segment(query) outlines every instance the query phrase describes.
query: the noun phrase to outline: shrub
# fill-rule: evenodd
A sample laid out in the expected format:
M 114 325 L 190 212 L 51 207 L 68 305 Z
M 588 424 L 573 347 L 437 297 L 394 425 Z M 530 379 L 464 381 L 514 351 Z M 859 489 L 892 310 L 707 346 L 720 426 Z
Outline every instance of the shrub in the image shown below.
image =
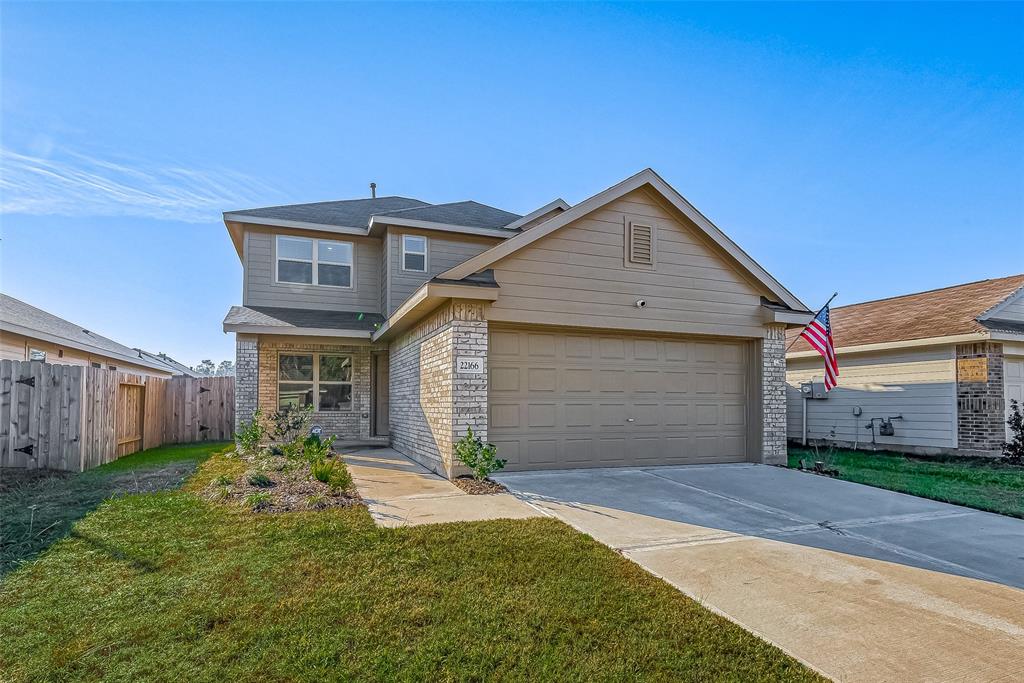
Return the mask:
M 236 442 L 240 450 L 247 455 L 253 455 L 258 451 L 260 443 L 264 440 L 265 433 L 261 411 L 258 408 L 250 421 L 243 422 L 240 430 L 236 435 Z
M 304 453 L 309 462 L 314 463 L 330 456 L 335 436 L 330 436 L 325 440 L 321 440 L 317 435 L 312 435 L 304 441 Z
M 273 500 L 271 495 L 266 492 L 256 492 L 249 495 L 245 498 L 245 504 L 253 510 L 259 510 L 270 506 Z
M 273 485 L 273 481 L 265 473 L 259 472 L 252 472 L 247 475 L 247 480 L 250 485 L 261 488 L 269 487 Z
M 335 460 L 322 459 L 311 464 L 311 472 L 314 478 L 319 481 L 326 484 L 333 490 L 346 490 L 352 486 L 352 479 L 350 474 L 344 464 Z
M 307 430 L 312 417 L 313 405 L 298 407 L 289 405 L 284 408 L 280 409 L 270 418 L 272 426 L 272 435 L 276 441 L 291 442 L 300 438 Z
M 1024 465 L 1024 412 L 1022 412 L 1020 404 L 1015 399 L 1011 399 L 1010 416 L 1005 423 L 1010 426 L 1012 435 L 1012 441 L 1003 444 L 1003 458 L 1011 464 L 1020 465 Z
M 471 469 L 476 480 L 485 480 L 492 474 L 504 468 L 507 461 L 496 457 L 496 447 L 492 444 L 484 444 L 479 436 L 474 435 L 471 428 L 467 428 L 467 434 L 459 440 L 455 447 L 455 452 L 457 459 Z

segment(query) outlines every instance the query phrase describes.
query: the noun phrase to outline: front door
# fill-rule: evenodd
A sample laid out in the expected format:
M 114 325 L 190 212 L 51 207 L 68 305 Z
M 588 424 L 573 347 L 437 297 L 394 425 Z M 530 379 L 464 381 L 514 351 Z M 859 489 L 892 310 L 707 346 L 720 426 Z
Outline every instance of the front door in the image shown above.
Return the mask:
M 389 435 L 389 360 L 388 353 L 384 352 L 374 352 L 371 357 L 372 361 L 372 403 L 371 408 L 373 436 L 380 437 Z

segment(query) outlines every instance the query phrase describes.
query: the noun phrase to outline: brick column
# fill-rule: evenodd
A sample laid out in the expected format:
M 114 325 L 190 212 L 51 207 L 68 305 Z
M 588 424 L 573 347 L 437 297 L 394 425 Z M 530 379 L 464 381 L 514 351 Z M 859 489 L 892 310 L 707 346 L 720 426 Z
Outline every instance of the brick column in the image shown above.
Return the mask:
M 471 427 L 474 433 L 486 442 L 487 436 L 488 375 L 487 369 L 488 329 L 486 320 L 453 320 L 452 327 L 453 390 L 452 395 L 452 446 L 467 433 L 467 429 Z M 481 373 L 459 372 L 458 359 L 473 358 L 480 360 Z M 453 452 L 450 457 L 449 476 L 463 472 L 465 468 L 455 461 Z
M 989 342 L 956 345 L 957 372 L 957 408 L 958 448 L 964 450 L 999 452 L 1005 439 L 1004 357 L 1002 344 Z M 969 363 L 972 367 L 970 373 L 966 370 Z
M 235 432 L 239 431 L 241 424 L 252 419 L 258 404 L 258 378 L 259 368 L 258 337 L 251 335 L 236 334 L 235 390 Z
M 768 325 L 765 329 L 765 334 L 760 343 L 761 373 L 762 431 L 761 460 L 764 464 L 783 465 L 787 464 L 786 383 L 785 337 L 785 325 Z

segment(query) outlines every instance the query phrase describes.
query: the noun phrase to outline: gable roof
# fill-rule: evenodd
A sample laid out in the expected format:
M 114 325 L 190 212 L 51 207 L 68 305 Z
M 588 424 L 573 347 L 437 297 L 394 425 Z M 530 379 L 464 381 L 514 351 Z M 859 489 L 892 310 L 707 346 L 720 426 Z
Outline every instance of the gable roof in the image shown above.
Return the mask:
M 1024 286 L 1024 274 L 986 280 L 834 308 L 830 310 L 835 345 L 839 348 L 987 332 L 991 326 L 977 320 L 985 313 L 1002 302 Z M 811 351 L 811 346 L 800 338 L 789 350 L 790 354 Z M 800 328 L 787 332 L 789 342 L 799 338 Z
M 651 169 L 647 168 L 536 226 L 509 239 L 439 275 L 443 279 L 459 280 L 490 266 L 499 260 L 541 239 L 562 227 L 639 188 L 649 186 L 687 217 L 706 235 L 734 259 L 738 265 L 788 307 L 793 310 L 807 311 L 806 306 L 774 278 L 708 219 Z
M 170 372 L 166 365 L 145 358 L 136 350 L 119 343 L 8 295 L 0 293 L 0 330 L 29 337 L 36 338 L 143 366 Z
M 394 196 L 333 201 L 259 208 L 225 212 L 224 219 L 242 222 L 283 221 L 314 226 L 326 226 L 366 230 L 374 218 L 393 218 L 408 221 L 419 221 L 472 228 L 501 229 L 520 219 L 520 215 L 474 201 L 467 201 L 433 204 L 416 199 Z

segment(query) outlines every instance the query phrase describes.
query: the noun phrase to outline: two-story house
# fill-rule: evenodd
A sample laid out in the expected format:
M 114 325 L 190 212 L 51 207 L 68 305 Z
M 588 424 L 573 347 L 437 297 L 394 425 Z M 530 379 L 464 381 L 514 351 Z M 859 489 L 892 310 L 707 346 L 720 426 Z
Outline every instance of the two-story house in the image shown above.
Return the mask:
M 224 330 L 237 334 L 236 413 L 239 420 L 289 404 L 314 405 L 316 422 L 341 442 L 387 444 L 447 477 L 458 472 L 452 445 L 470 428 L 495 445 L 511 470 L 746 461 L 778 463 L 786 459 L 784 331 L 811 317 L 803 304 L 649 168 L 573 206 L 558 199 L 523 216 L 471 201 L 441 204 L 394 196 L 225 212 L 224 220 L 243 267 L 242 301 L 224 319 Z

